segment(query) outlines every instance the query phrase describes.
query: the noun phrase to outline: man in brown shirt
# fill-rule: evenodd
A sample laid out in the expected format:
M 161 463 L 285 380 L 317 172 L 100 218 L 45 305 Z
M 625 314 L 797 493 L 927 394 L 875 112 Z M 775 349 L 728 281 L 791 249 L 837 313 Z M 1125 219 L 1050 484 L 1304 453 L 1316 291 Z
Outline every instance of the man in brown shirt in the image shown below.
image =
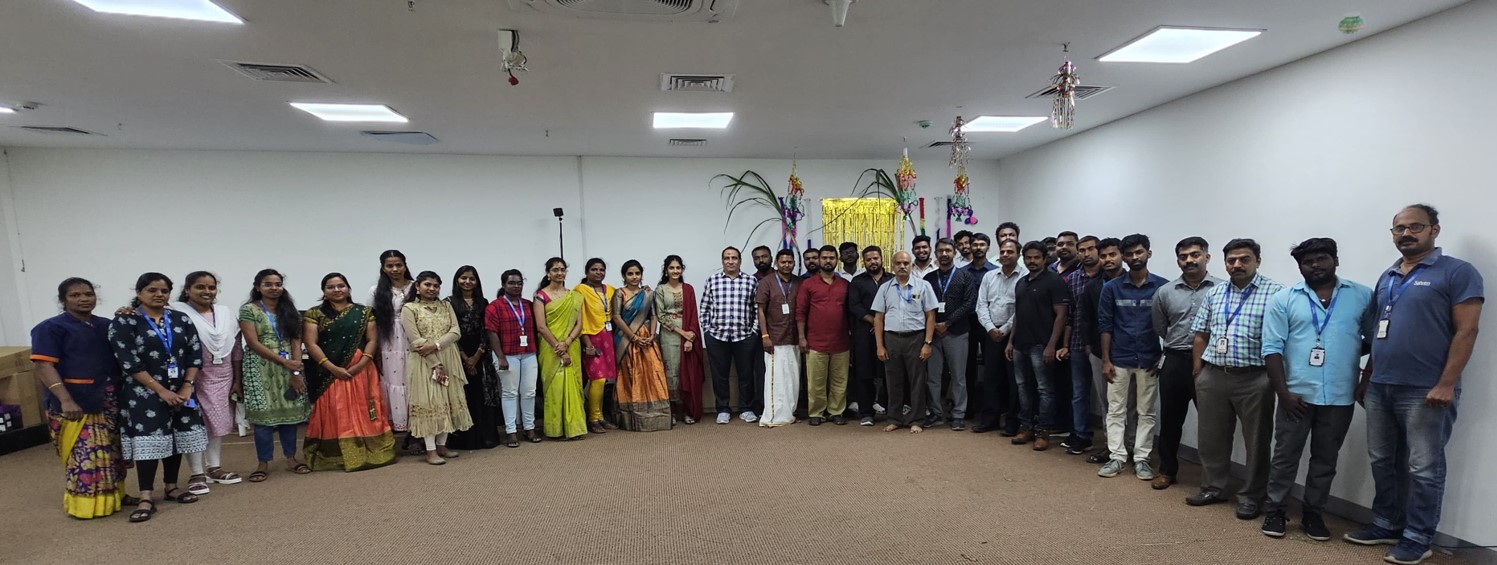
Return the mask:
M 798 332 L 795 321 L 795 299 L 802 280 L 794 275 L 795 251 L 782 248 L 775 257 L 775 273 L 760 280 L 755 293 L 755 303 L 765 354 L 766 373 L 764 391 L 764 411 L 759 421 L 759 426 L 772 427 L 795 423 L 794 413 L 799 397 L 800 356 Z

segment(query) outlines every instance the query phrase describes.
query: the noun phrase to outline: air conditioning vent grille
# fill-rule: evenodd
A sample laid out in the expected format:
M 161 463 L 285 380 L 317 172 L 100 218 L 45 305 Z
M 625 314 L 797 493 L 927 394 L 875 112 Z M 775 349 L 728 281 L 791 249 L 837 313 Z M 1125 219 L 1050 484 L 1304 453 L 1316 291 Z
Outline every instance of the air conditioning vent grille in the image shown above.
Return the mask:
M 733 16 L 740 0 L 506 0 L 512 10 L 527 12 L 537 12 L 554 16 L 665 22 L 720 22 Z
M 440 142 L 437 138 L 426 132 L 388 131 L 361 131 L 362 135 L 376 139 L 399 143 L 415 145 L 432 145 Z
M 613 14 L 641 14 L 663 16 L 680 15 L 694 8 L 695 0 L 555 0 L 558 5 L 565 8 L 578 11 Z
M 672 138 L 668 141 L 668 145 L 673 146 L 699 147 L 707 145 L 708 141 L 707 139 L 695 138 Z
M 1108 86 L 1080 85 L 1076 87 L 1076 96 L 1077 100 L 1083 100 L 1095 96 L 1112 89 L 1114 87 Z M 1057 91 L 1057 87 L 1051 86 L 1026 96 L 1027 99 L 1041 98 L 1048 97 L 1055 95 Z
M 734 85 L 734 75 L 716 74 L 684 74 L 662 73 L 660 77 L 660 89 L 664 91 L 732 93 Z
M 21 129 L 39 133 L 59 135 L 101 135 L 96 133 L 76 128 L 59 126 L 17 126 Z
M 938 140 L 931 143 L 924 147 L 929 148 L 937 148 L 948 147 L 954 144 L 954 142 L 950 140 Z M 966 145 L 975 145 L 975 143 L 967 140 Z
M 288 65 L 255 63 L 231 61 L 220 61 L 240 73 L 254 80 L 267 81 L 333 84 L 331 80 L 311 68 L 300 65 Z

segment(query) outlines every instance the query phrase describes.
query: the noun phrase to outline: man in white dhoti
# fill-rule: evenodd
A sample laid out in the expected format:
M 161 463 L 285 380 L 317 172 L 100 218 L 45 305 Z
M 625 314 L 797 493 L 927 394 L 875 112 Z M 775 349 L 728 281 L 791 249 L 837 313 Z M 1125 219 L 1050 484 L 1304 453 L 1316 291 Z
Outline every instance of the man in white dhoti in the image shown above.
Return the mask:
M 775 273 L 760 280 L 755 293 L 755 303 L 765 356 L 764 410 L 759 421 L 760 426 L 771 427 L 796 423 L 795 415 L 799 396 L 800 355 L 799 340 L 795 319 L 795 299 L 802 280 L 794 275 L 795 251 L 782 248 L 775 257 Z

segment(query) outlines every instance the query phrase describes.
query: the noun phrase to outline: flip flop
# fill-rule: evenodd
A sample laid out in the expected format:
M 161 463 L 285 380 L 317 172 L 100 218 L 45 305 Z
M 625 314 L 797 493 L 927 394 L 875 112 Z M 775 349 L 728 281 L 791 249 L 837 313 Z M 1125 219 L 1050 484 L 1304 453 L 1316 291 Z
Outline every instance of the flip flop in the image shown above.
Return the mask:
M 167 492 L 163 495 L 163 499 L 181 504 L 189 504 L 197 502 L 200 497 L 184 489 L 177 488 Z M 172 493 L 180 493 L 175 495 Z
M 312 473 L 312 469 L 307 465 L 304 462 L 295 466 L 292 470 L 293 473 L 301 475 Z
M 138 508 L 130 513 L 128 520 L 132 523 L 144 522 L 150 520 L 156 512 L 154 501 L 142 500 L 136 503 L 137 505 L 142 504 L 149 504 L 149 508 L 142 509 Z

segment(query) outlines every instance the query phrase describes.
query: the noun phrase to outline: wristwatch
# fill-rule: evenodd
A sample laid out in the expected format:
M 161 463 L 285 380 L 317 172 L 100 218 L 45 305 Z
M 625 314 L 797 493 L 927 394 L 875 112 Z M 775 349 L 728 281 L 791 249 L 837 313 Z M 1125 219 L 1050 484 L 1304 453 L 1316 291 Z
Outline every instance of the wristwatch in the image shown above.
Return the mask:
M 928 346 L 933 344 L 934 343 L 930 340 L 926 340 L 925 342 L 924 340 L 924 345 L 926 345 Z

